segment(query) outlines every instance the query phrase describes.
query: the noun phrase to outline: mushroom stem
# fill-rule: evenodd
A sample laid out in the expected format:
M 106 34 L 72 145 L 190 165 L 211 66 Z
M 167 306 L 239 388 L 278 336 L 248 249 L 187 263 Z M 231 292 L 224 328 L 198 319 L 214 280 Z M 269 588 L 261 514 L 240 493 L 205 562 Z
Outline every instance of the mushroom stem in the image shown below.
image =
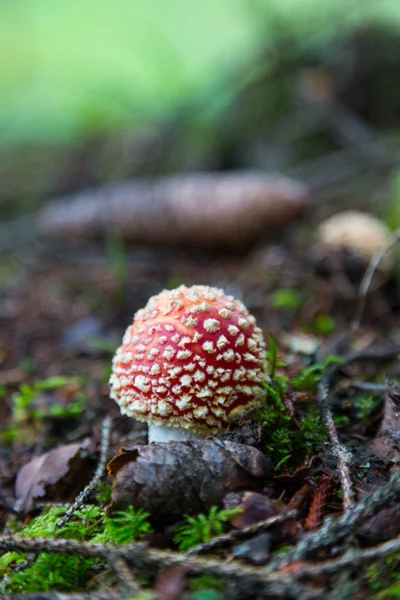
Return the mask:
M 178 428 L 174 427 L 170 427 L 163 425 L 150 424 L 148 426 L 148 443 L 157 442 L 179 441 L 190 440 L 195 440 L 204 438 L 204 436 L 195 433 L 187 429 Z

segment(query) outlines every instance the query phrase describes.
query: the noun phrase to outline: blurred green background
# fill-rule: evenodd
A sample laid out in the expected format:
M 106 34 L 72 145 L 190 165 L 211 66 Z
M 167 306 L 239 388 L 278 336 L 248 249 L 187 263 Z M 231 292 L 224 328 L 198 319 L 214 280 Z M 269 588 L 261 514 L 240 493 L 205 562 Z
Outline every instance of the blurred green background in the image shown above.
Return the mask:
M 330 38 L 358 22 L 374 20 L 400 23 L 399 0 L 201 0 L 68 0 L 1 0 L 0 5 L 0 144 L 3 148 L 16 145 L 71 142 L 94 132 L 122 129 L 128 125 L 142 127 L 164 118 L 183 105 L 201 100 L 208 111 L 218 110 L 246 80 L 246 67 L 250 66 L 259 52 L 269 47 L 280 34 L 293 35 L 299 43 L 311 45 L 326 44 Z
M 400 161 L 400 0 L 113 0 L 0 0 L 0 215 L 4 220 L 35 209 L 51 197 L 67 194 L 108 181 L 188 171 L 254 168 L 288 174 L 324 191 L 326 197 L 365 202 L 381 189 Z

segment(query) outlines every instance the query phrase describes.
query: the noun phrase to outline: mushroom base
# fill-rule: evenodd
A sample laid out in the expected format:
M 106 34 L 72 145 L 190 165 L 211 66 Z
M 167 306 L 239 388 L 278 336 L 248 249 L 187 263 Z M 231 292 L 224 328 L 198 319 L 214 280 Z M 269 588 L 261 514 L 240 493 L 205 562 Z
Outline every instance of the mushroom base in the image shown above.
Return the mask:
M 149 444 L 153 442 L 162 443 L 172 441 L 176 441 L 193 440 L 204 439 L 205 435 L 197 434 L 187 429 L 178 428 L 174 427 L 169 427 L 164 425 L 148 424 L 148 442 Z

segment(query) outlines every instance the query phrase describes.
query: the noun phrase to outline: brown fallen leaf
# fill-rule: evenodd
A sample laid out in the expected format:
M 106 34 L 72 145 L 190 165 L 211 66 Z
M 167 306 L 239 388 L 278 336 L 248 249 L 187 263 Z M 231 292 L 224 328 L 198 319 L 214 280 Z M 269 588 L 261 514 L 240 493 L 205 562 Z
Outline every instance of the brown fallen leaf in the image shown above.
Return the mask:
M 66 487 L 70 488 L 68 496 L 74 497 L 79 489 L 83 487 L 89 479 L 88 466 L 88 449 L 91 443 L 91 439 L 86 439 L 79 443 L 64 445 L 59 447 L 33 459 L 20 469 L 17 476 L 15 489 L 17 499 L 15 505 L 15 509 L 22 512 L 29 512 L 34 506 L 35 500 L 47 497 L 53 500 L 65 500 L 64 495 Z
M 244 529 L 263 521 L 267 521 L 272 517 L 288 510 L 288 506 L 280 499 L 272 499 L 265 495 L 251 491 L 235 492 L 227 494 L 224 498 L 224 507 L 227 509 L 236 508 L 241 509 L 242 513 L 229 518 L 230 523 L 236 528 L 240 529 Z M 261 538 L 252 545 L 251 540 L 256 540 L 258 536 L 248 541 L 249 545 L 244 544 L 240 546 L 238 552 L 243 552 L 243 559 L 249 560 L 255 564 L 261 564 L 267 554 L 268 555 L 270 548 L 274 549 L 283 544 L 291 544 L 296 542 L 302 531 L 301 526 L 297 519 L 292 518 L 276 524 L 271 524 L 268 528 L 268 544 L 266 542 L 267 538 Z
M 229 519 L 232 525 L 237 528 L 243 528 L 254 524 L 259 521 L 267 519 L 277 514 L 283 510 L 285 506 L 282 501 L 272 499 L 262 494 L 255 492 L 248 491 L 239 493 L 234 492 L 227 494 L 224 498 L 224 507 L 228 509 L 233 508 L 240 508 L 243 512 L 237 515 L 233 516 Z
M 121 449 L 119 454 L 110 461 L 108 468 L 110 475 L 115 478 L 110 511 L 123 509 L 131 505 L 141 507 L 150 512 L 154 519 L 169 521 L 181 517 L 183 513 L 192 514 L 207 511 L 214 505 L 220 505 L 225 494 L 230 491 L 245 489 L 260 489 L 265 485 L 265 481 L 273 476 L 272 461 L 261 452 L 252 447 L 224 440 L 208 439 L 205 440 L 162 443 L 143 446 L 138 445 L 129 450 Z
M 242 247 L 254 243 L 262 236 L 276 235 L 283 228 L 304 215 L 308 207 L 307 190 L 301 183 L 279 176 L 269 176 L 262 173 L 244 171 L 227 173 L 194 173 L 153 180 L 139 180 L 110 185 L 97 189 L 91 189 L 70 198 L 53 202 L 43 208 L 39 214 L 39 227 L 42 233 L 61 234 L 72 237 L 102 237 L 111 231 L 124 239 L 153 244 L 189 245 L 196 247 Z

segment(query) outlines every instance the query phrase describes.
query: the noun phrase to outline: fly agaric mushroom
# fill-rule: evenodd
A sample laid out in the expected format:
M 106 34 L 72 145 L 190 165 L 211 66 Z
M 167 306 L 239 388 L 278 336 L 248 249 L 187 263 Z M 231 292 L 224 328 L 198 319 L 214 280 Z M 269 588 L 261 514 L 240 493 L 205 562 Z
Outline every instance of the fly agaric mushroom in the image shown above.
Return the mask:
M 390 246 L 391 234 L 389 229 L 383 222 L 373 215 L 353 210 L 342 212 L 335 214 L 321 223 L 317 230 L 317 238 L 320 246 L 325 252 L 340 251 L 344 250 L 367 263 L 378 253 L 384 250 Z M 379 270 L 385 272 L 389 272 L 393 269 L 394 257 L 393 253 L 389 253 L 383 259 L 378 266 Z
M 265 376 L 265 344 L 261 330 L 242 302 L 226 294 L 220 289 L 199 285 L 188 287 L 182 285 L 174 290 L 165 290 L 150 299 L 145 307 L 136 313 L 133 323 L 126 331 L 122 344 L 115 354 L 110 382 L 112 398 L 119 404 L 122 413 L 149 424 L 149 442 L 156 441 L 180 440 L 218 433 L 230 423 L 260 404 L 264 395 L 263 380 Z

